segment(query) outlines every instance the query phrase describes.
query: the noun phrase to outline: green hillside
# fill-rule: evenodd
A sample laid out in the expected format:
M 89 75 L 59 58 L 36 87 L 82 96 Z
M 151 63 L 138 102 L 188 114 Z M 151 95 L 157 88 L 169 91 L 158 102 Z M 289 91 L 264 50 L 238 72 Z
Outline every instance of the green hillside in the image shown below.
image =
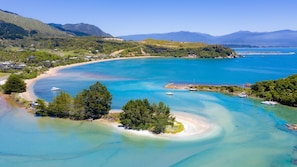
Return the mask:
M 149 54 L 149 55 L 156 56 L 170 56 L 179 57 L 198 58 L 233 58 L 237 57 L 237 54 L 232 49 L 225 47 L 221 45 L 208 45 L 204 43 L 196 42 L 177 42 L 162 40 L 146 39 L 148 40 L 145 40 L 140 42 L 143 46 L 141 47 L 143 47 L 142 51 Z
M 53 28 L 52 27 L 37 20 L 29 18 L 23 17 L 14 13 L 1 10 L 0 11 L 0 20 L 5 22 L 8 23 L 14 24 L 28 31 L 36 30 L 39 35 L 50 36 L 66 36 L 66 33 Z
M 5 39 L 13 39 L 11 40 L 18 39 L 22 39 L 26 36 L 28 36 L 28 31 L 24 30 L 23 28 L 10 23 L 1 22 L 0 20 L 0 38 Z

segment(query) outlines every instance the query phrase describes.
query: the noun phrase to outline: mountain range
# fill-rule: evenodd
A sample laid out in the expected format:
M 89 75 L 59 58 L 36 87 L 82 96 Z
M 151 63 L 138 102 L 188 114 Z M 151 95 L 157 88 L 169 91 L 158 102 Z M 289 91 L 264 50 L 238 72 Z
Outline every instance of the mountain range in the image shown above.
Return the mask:
M 141 41 L 149 38 L 159 40 L 166 40 L 182 42 L 203 42 L 209 44 L 220 44 L 230 46 L 252 46 L 275 47 L 282 47 L 280 46 L 292 47 L 297 46 L 297 31 L 289 30 L 279 30 L 281 31 L 265 32 L 259 32 L 241 31 L 226 35 L 220 36 L 213 36 L 208 34 L 182 31 L 178 32 L 147 34 L 130 35 L 126 36 L 120 36 L 121 39 L 128 40 Z
M 125 36 L 120 36 L 118 37 L 127 40 L 141 41 L 146 39 L 165 40 L 181 42 L 203 42 L 209 44 L 220 44 L 228 46 L 240 46 L 245 47 L 249 46 L 276 47 L 286 46 L 287 47 L 297 47 L 297 31 L 289 30 L 279 30 L 281 31 L 265 32 L 259 32 L 241 31 L 225 35 L 219 36 L 215 36 L 203 33 L 191 32 L 184 31 L 176 32 L 165 33 L 145 34 L 131 35 Z M 61 37 L 74 36 L 90 36 L 109 37 L 113 36 L 103 31 L 99 28 L 93 25 L 83 23 L 73 24 L 56 24 L 54 23 L 46 24 L 38 20 L 24 17 L 12 12 L 6 11 L 0 9 L 0 38 L 8 38 L 12 39 L 19 38 L 23 38 L 26 36 L 38 35 L 45 36 L 57 36 Z
M 72 35 L 79 36 L 93 36 L 108 37 L 112 37 L 113 36 L 107 33 L 106 33 L 99 28 L 93 25 L 83 23 L 73 24 L 64 24 L 66 25 L 51 23 L 47 25 L 49 25 L 55 28 Z
M 13 27 L 14 29 L 18 29 L 18 32 L 14 31 L 14 32 L 18 33 L 17 35 L 10 33 L 9 36 L 19 36 L 19 30 L 23 29 L 29 33 L 32 32 L 39 34 L 37 35 L 46 36 L 92 36 L 107 37 L 111 37 L 113 36 L 107 33 L 106 33 L 99 28 L 93 25 L 81 23 L 77 24 L 64 24 L 66 25 L 58 24 L 53 24 L 55 23 L 47 24 L 42 22 L 38 20 L 24 17 L 12 12 L 3 10 L 0 9 L 0 22 L 5 28 L 9 27 Z

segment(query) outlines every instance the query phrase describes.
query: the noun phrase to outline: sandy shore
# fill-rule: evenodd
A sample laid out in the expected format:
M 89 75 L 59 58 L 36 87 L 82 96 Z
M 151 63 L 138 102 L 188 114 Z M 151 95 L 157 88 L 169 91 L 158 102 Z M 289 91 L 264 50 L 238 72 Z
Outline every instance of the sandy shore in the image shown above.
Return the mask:
M 129 59 L 148 58 L 156 58 L 156 56 L 142 56 L 138 57 L 128 57 L 120 58 L 104 59 L 92 61 L 79 63 L 62 66 L 51 68 L 46 72 L 40 75 L 35 78 L 27 80 L 25 80 L 25 82 L 27 85 L 27 87 L 26 92 L 20 93 L 20 96 L 28 101 L 34 101 L 38 98 L 37 97 L 34 92 L 33 88 L 36 82 L 37 81 L 41 79 L 53 76 L 55 76 L 58 71 L 62 69 L 69 68 L 73 67 L 78 66 L 95 63 L 102 62 L 120 60 Z
M 205 139 L 214 136 L 220 132 L 220 130 L 219 126 L 213 123 L 212 123 L 206 119 L 197 115 L 187 113 L 183 112 L 172 112 L 176 119 L 176 121 L 181 122 L 184 126 L 184 131 L 181 132 L 176 134 L 154 134 L 148 131 L 127 130 L 120 126 L 119 127 L 120 124 L 114 122 L 110 122 L 106 120 L 98 119 L 100 120 L 95 120 L 94 122 L 98 123 L 102 123 L 108 126 L 112 127 L 117 131 L 122 134 L 132 138 L 137 139 L 132 136 L 144 137 L 148 137 L 157 139 L 168 140 L 183 141 L 194 140 Z M 109 112 L 121 112 L 121 110 L 112 110 Z

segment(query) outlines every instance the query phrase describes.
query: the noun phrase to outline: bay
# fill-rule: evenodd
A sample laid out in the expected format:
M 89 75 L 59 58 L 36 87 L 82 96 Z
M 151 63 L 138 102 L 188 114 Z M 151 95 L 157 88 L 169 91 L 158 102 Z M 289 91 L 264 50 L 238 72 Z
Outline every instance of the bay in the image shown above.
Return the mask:
M 121 166 L 240 166 L 292 166 L 292 159 L 297 158 L 296 151 L 296 134 L 286 130 L 284 124 L 288 122 L 297 122 L 296 109 L 279 105 L 273 107 L 262 105 L 259 100 L 246 99 L 210 92 L 190 92 L 183 90 L 173 90 L 174 96 L 165 95 L 168 90 L 164 89 L 164 85 L 171 82 L 178 83 L 186 83 L 224 85 L 237 85 L 241 86 L 246 83 L 254 83 L 258 81 L 282 78 L 297 73 L 297 62 L 296 55 L 291 52 L 297 52 L 297 48 L 239 48 L 236 52 L 245 53 L 244 57 L 236 59 L 192 59 L 170 58 L 134 59 L 98 63 L 74 67 L 59 71 L 56 76 L 47 78 L 37 81 L 34 87 L 35 94 L 40 98 L 50 101 L 58 94 L 49 90 L 55 85 L 73 96 L 81 90 L 86 88 L 97 81 L 101 82 L 106 85 L 113 96 L 112 109 L 119 109 L 130 99 L 141 99 L 146 98 L 153 102 L 164 101 L 174 111 L 189 113 L 204 117 L 221 127 L 221 131 L 209 137 L 195 140 L 176 141 L 172 140 L 165 140 L 129 135 L 118 132 L 108 126 L 85 121 L 75 121 L 59 119 L 35 117 L 21 109 L 12 107 L 5 103 L 4 99 L 0 99 L 1 106 L 0 113 L 0 166 Z

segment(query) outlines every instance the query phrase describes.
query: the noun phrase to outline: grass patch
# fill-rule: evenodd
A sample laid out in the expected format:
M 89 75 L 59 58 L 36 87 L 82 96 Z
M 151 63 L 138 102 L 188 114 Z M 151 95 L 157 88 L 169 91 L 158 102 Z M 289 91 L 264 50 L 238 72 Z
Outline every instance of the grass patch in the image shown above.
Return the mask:
M 184 130 L 184 126 L 181 122 L 175 121 L 173 126 L 167 126 L 165 130 L 165 133 L 169 133 L 174 134 L 181 132 Z
M 1 73 L 0 71 L 0 78 L 10 75 L 10 73 Z

